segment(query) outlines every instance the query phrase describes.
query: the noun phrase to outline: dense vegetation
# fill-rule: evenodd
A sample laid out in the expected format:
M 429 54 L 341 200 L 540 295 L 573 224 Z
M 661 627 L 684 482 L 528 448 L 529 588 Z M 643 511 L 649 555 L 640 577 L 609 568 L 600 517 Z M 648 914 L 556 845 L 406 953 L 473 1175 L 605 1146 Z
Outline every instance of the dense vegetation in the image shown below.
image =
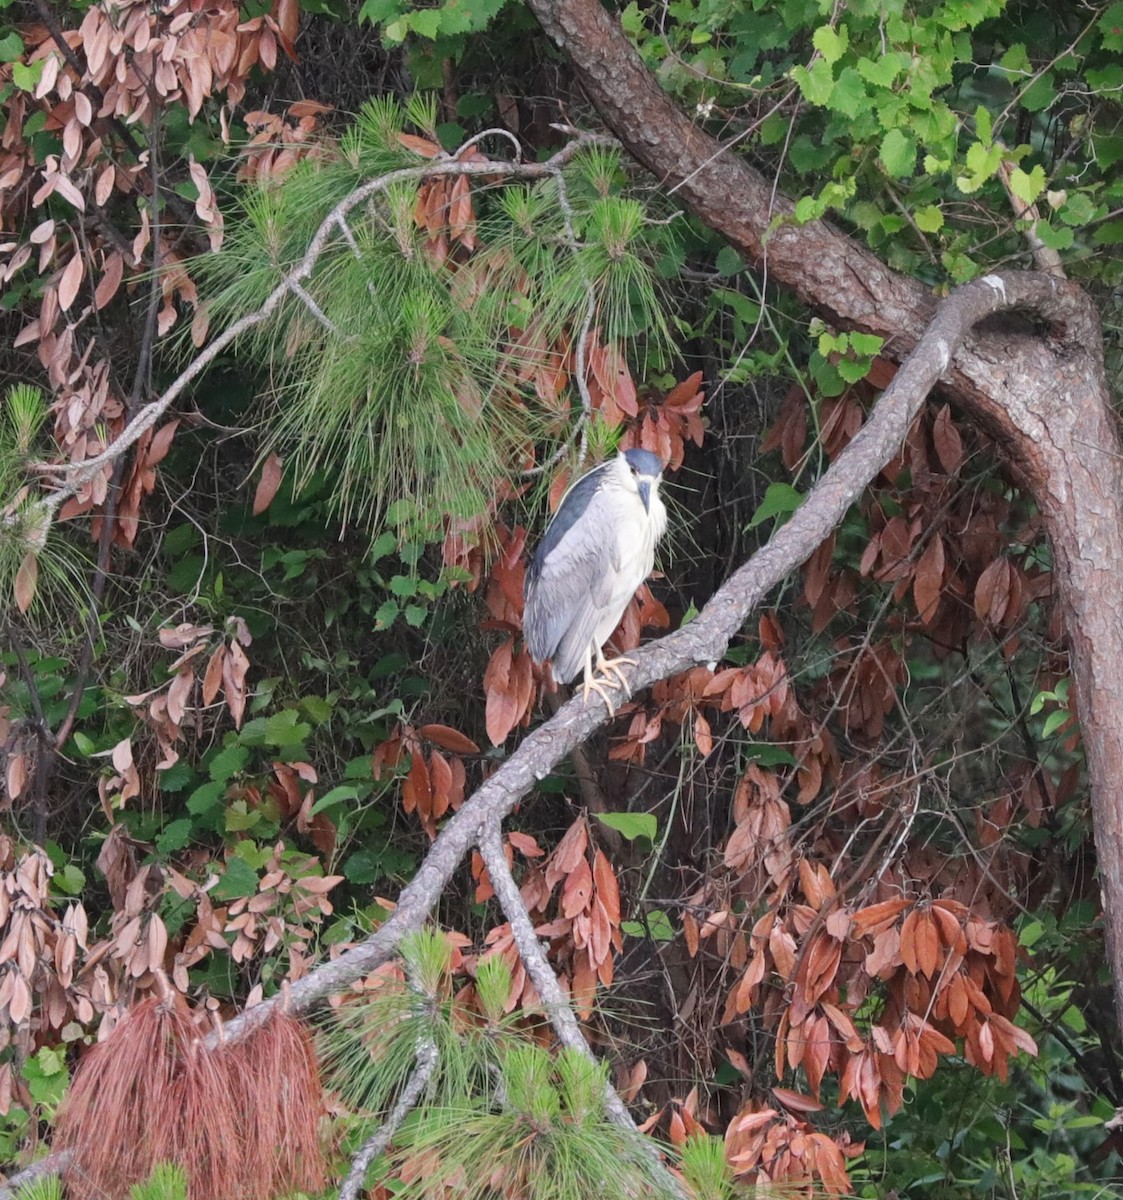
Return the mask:
M 311 992 L 310 979 L 383 926 L 449 820 L 561 701 L 521 642 L 523 567 L 567 484 L 618 448 L 646 446 L 666 461 L 673 534 L 614 638 L 620 650 L 691 623 L 725 579 L 788 522 L 863 426 L 911 345 L 846 321 L 846 294 L 879 285 L 839 270 L 838 299 L 821 301 L 737 250 L 604 128 L 597 91 L 520 4 L 334 0 L 20 3 L 6 6 L 0 42 L 0 297 L 5 337 L 0 476 L 0 1159 L 15 1171 L 64 1147 L 79 1169 L 27 1185 L 36 1194 L 170 1196 L 354 1195 L 423 1197 L 736 1196 L 773 1181 L 782 1193 L 948 1198 L 1106 1195 L 1119 1181 L 1123 1072 L 1067 626 L 1044 514 L 998 423 L 981 424 L 937 390 L 843 520 L 741 629 L 721 659 L 659 678 L 539 780 L 507 820 L 446 872 L 431 925 L 378 967 Z M 655 7 L 632 2 L 612 11 L 658 85 L 727 156 L 743 156 L 775 186 L 761 225 L 775 235 L 822 221 L 937 297 L 990 272 L 1028 267 L 1082 284 L 1101 316 L 1108 387 L 1123 381 L 1123 5 L 983 0 L 688 0 Z M 250 1034 L 237 1015 L 272 998 L 289 1013 Z M 1012 345 L 1043 330 L 1006 316 L 987 327 Z

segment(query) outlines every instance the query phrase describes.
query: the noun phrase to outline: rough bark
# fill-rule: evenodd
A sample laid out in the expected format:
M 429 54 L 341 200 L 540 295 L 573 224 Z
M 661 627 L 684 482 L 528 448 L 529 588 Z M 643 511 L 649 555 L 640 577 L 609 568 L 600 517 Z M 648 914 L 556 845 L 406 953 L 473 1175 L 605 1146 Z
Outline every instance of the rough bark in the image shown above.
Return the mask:
M 976 333 L 954 355 L 940 379 L 942 390 L 997 441 L 1041 509 L 1054 554 L 1056 578 L 1066 619 L 1076 694 L 1086 750 L 1106 926 L 1107 956 L 1113 975 L 1117 1017 L 1123 1023 L 1123 769 L 1123 460 L 1104 378 L 1101 331 L 1088 297 L 1053 279 L 1070 308 L 1070 337 L 1061 345 L 1046 335 Z M 827 222 L 794 225 L 792 201 L 774 192 L 772 183 L 690 121 L 665 94 L 600 0 L 527 0 L 545 31 L 569 57 L 585 90 L 605 122 L 637 160 L 755 266 L 839 327 L 875 333 L 886 339 L 885 354 L 898 361 L 912 349 L 932 319 L 936 300 L 919 282 L 895 272 Z

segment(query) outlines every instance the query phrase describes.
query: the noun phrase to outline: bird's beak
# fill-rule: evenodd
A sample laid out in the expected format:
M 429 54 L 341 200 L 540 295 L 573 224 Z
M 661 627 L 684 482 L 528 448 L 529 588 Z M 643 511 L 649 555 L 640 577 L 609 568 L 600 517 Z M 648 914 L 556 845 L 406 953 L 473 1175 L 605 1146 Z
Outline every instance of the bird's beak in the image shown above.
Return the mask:
M 650 501 L 651 483 L 649 479 L 638 479 L 638 492 L 646 512 L 650 512 Z

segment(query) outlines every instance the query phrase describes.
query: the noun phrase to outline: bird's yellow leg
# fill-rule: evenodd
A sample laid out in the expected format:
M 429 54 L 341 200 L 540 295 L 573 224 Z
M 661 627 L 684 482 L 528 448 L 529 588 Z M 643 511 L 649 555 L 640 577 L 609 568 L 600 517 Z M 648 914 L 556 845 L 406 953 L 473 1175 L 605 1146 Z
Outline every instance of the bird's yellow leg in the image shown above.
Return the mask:
M 598 647 L 596 655 L 596 669 L 604 678 L 606 683 L 613 688 L 619 687 L 623 690 L 626 696 L 631 697 L 630 688 L 621 668 L 625 665 L 635 665 L 635 661 L 625 656 L 621 656 L 610 660 L 605 660 L 602 648 Z
M 620 686 L 619 677 L 613 679 L 604 672 L 602 678 L 594 677 L 591 648 L 586 654 L 586 658 L 583 685 L 583 701 L 588 704 L 590 692 L 595 691 L 605 703 L 610 715 L 615 715 L 615 708 L 609 692 L 605 688 L 614 690 Z M 597 655 L 598 661 L 598 668 L 605 661 L 598 647 Z

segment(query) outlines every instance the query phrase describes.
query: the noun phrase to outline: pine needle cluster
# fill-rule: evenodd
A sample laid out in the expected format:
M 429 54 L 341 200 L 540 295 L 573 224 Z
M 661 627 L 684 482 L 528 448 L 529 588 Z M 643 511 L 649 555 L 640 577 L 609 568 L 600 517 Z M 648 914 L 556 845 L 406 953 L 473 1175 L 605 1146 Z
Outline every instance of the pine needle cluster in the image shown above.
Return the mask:
M 290 293 L 269 320 L 244 334 L 244 346 L 267 368 L 272 385 L 262 411 L 263 454 L 281 453 L 298 490 L 320 472 L 332 480 L 335 507 L 342 518 L 371 528 L 387 516 L 416 533 L 435 532 L 447 516 L 467 518 L 482 511 L 505 479 L 526 462 L 532 444 L 566 435 L 556 411 L 545 411 L 531 380 L 536 355 L 567 351 L 582 329 L 594 328 L 602 342 L 637 337 L 636 347 L 670 344 L 652 267 L 669 233 L 650 222 L 638 202 L 618 194 L 623 177 L 616 154 L 598 149 L 575 157 L 562 182 L 551 176 L 533 184 L 472 180 L 473 234 L 472 245 L 455 244 L 447 257 L 434 254 L 418 214 L 425 204 L 420 180 L 394 181 L 349 214 L 347 230 L 335 229 L 303 288 L 312 302 Z M 401 139 L 408 126 L 435 140 L 436 106 L 420 97 L 404 107 L 387 98 L 367 103 L 333 155 L 302 162 L 280 180 L 263 183 L 244 195 L 221 251 L 197 263 L 213 329 L 257 309 L 305 254 L 318 228 L 337 204 L 364 183 L 422 163 Z
M 479 962 L 471 1004 L 452 993 L 449 943 L 439 934 L 424 931 L 402 946 L 406 969 L 398 980 L 387 976 L 371 994 L 336 1011 L 322 1034 L 321 1055 L 334 1088 L 346 1105 L 376 1121 L 384 1119 L 416 1067 L 418 1045 L 427 1041 L 438 1048 L 437 1066 L 417 1107 L 398 1129 L 387 1152 L 370 1171 L 401 1200 L 442 1200 L 452 1194 L 467 1200 L 668 1200 L 689 1195 L 718 1200 L 735 1195 L 719 1139 L 694 1138 L 683 1150 L 684 1189 L 676 1191 L 655 1161 L 653 1143 L 607 1119 L 605 1099 L 607 1075 L 605 1066 L 570 1048 L 555 1048 L 547 1033 L 507 1013 L 512 972 L 498 957 Z

